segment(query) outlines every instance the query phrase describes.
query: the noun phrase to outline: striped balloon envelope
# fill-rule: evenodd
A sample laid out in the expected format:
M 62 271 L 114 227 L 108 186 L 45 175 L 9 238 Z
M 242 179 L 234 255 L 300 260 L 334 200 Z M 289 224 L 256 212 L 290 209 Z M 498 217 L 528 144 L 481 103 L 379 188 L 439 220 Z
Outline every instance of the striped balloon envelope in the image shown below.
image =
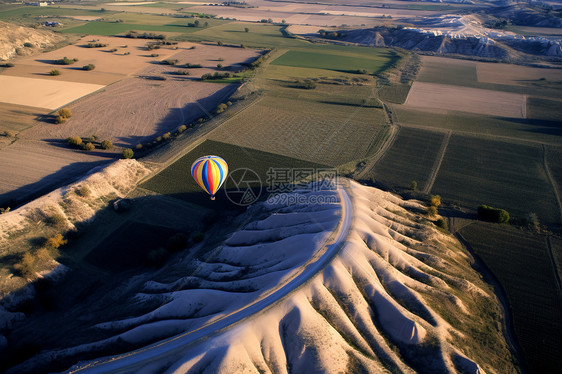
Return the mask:
M 211 200 L 215 200 L 215 194 L 224 182 L 228 173 L 228 166 L 225 160 L 218 156 L 213 155 L 209 155 L 198 158 L 192 165 L 191 174 L 198 185 L 211 195 Z

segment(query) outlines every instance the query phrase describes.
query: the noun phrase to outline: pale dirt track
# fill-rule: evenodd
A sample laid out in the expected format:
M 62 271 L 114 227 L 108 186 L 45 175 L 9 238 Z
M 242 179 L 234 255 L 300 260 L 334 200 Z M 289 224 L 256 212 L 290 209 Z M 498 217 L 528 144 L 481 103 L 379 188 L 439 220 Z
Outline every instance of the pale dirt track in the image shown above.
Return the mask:
M 442 109 L 484 114 L 495 116 L 513 118 L 525 118 L 526 99 L 525 95 L 512 93 L 479 89 L 466 87 L 420 82 L 415 82 L 412 86 L 404 106 L 423 110 Z

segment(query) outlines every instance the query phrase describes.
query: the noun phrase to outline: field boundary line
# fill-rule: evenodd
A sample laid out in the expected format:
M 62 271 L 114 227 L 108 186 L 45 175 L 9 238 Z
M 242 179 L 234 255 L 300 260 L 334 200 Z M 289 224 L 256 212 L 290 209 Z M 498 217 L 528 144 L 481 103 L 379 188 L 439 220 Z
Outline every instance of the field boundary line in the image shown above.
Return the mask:
M 546 237 L 547 248 L 548 254 L 553 266 L 554 272 L 556 279 L 556 283 L 558 287 L 559 295 L 561 298 L 562 296 L 562 282 L 559 271 L 558 270 L 557 264 L 552 251 L 552 246 L 550 238 L 550 236 Z
M 542 143 L 543 155 L 543 166 L 545 170 L 547 176 L 554 191 L 554 194 L 558 205 L 561 222 L 562 224 L 562 201 L 559 192 L 558 187 L 559 187 L 554 178 L 553 177 L 548 165 L 547 156 L 547 148 L 544 143 L 543 145 Z
M 397 120 L 394 113 L 391 109 L 387 104 L 383 103 L 383 108 L 389 124 L 389 134 L 387 138 L 383 143 L 379 149 L 371 156 L 369 161 L 360 173 L 358 173 L 357 178 L 359 179 L 363 178 L 366 174 L 374 169 L 376 165 L 383 156 L 391 147 L 394 143 L 400 130 Z
M 444 158 L 450 139 L 452 134 L 452 130 L 449 130 L 445 135 L 438 153 L 439 157 L 435 161 L 433 166 L 429 177 L 425 187 L 423 190 L 424 193 L 428 194 L 431 190 L 434 184 Z

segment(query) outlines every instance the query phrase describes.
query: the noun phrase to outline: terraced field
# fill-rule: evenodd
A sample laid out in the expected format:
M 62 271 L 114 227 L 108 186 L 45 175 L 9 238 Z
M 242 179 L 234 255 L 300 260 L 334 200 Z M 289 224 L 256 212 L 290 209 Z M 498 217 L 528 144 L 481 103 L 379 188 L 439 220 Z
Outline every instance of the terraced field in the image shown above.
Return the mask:
M 508 297 L 516 334 L 524 355 L 536 373 L 547 373 L 562 365 L 562 346 L 559 341 L 562 334 L 562 326 L 559 322 L 559 317 L 562 313 L 562 297 L 557 286 L 556 276 L 549 256 L 545 237 L 540 235 L 531 235 L 506 225 L 479 223 L 474 223 L 462 229 L 461 233 L 470 243 L 474 250 L 500 282 Z
M 458 202 L 474 208 L 481 204 L 486 204 L 505 209 L 512 214 L 522 217 L 534 211 L 542 222 L 553 223 L 560 223 L 560 216 L 553 189 L 543 167 L 543 153 L 541 145 L 527 145 L 453 134 L 451 138 L 442 164 L 431 192 L 442 195 L 446 200 Z
M 412 128 L 401 128 L 392 146 L 377 163 L 372 171 L 366 175 L 369 178 L 374 178 L 376 182 L 385 186 L 392 188 L 398 187 L 404 189 L 409 188 L 411 181 L 416 180 L 420 189 L 427 183 L 441 146 L 445 134 L 441 132 L 428 131 Z

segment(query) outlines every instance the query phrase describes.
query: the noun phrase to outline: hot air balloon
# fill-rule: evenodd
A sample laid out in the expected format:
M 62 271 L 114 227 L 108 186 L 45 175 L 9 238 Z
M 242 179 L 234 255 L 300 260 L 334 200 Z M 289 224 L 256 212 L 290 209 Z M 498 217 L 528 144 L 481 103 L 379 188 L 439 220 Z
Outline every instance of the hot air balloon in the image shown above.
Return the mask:
M 226 179 L 228 172 L 228 166 L 225 160 L 220 157 L 213 155 L 208 155 L 199 158 L 192 164 L 191 171 L 193 177 L 197 184 L 209 194 L 211 195 L 211 200 L 215 200 L 215 195 L 218 190 Z

